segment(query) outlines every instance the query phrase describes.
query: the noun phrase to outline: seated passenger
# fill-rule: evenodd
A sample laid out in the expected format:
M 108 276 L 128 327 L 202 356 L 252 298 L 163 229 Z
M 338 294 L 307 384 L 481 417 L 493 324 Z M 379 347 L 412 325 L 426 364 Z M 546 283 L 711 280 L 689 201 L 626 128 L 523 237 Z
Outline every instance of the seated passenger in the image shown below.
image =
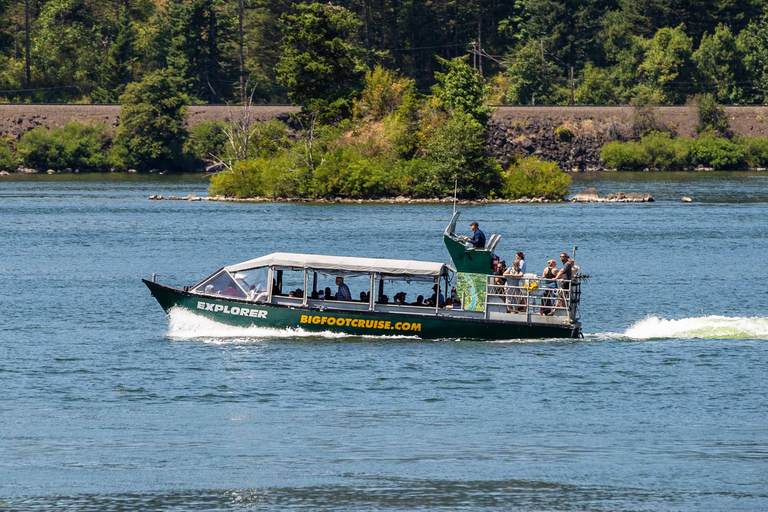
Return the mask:
M 326 287 L 324 291 L 325 296 L 325 300 L 331 300 L 335 297 L 333 295 L 330 287 Z
M 398 292 L 394 297 L 394 303 L 400 305 L 406 305 L 406 292 Z
M 236 288 L 233 283 L 230 283 L 228 287 L 225 289 L 219 292 L 220 295 L 232 297 L 238 297 L 242 295 L 242 294 L 239 289 Z
M 445 307 L 445 300 L 444 295 L 440 292 L 437 283 L 433 287 L 434 294 L 430 298 L 426 300 L 425 305 L 432 307 L 436 305 L 440 307 Z
M 211 284 L 205 286 L 204 293 L 211 294 L 215 293 L 214 292 L 214 286 Z
M 367 293 L 363 291 L 361 291 L 359 296 L 361 302 L 367 303 L 369 302 L 369 298 Z
M 389 297 L 386 295 L 381 295 L 380 300 L 379 298 L 378 304 L 389 304 Z
M 338 276 L 335 281 L 338 288 L 335 298 L 340 301 L 351 301 L 351 293 L 348 287 L 344 282 L 342 276 Z
M 419 306 L 424 306 L 424 296 L 422 295 L 418 295 L 416 302 L 412 303 L 412 305 Z
M 325 294 L 323 290 L 320 290 L 317 294 L 318 301 L 319 300 L 325 300 Z

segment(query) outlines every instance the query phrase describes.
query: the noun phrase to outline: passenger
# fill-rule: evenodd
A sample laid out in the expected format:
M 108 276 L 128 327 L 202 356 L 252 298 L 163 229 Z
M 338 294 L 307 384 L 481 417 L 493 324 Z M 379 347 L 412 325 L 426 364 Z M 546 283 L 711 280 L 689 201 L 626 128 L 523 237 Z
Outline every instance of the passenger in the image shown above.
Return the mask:
M 402 305 L 406 305 L 406 292 L 398 292 L 394 297 L 394 304 Z
M 317 292 L 317 296 L 318 300 L 325 300 L 325 294 L 323 290 L 319 290 L 321 291 Z
M 517 252 L 516 255 L 516 260 L 519 264 L 520 272 L 523 274 L 525 274 L 527 270 L 527 266 L 525 261 L 525 257 L 523 253 L 524 252 Z
M 331 300 L 335 297 L 333 295 L 330 287 L 326 287 L 324 291 L 325 299 L 326 300 Z
M 301 288 L 297 288 L 294 292 L 294 297 L 303 298 L 304 294 L 303 290 Z
M 563 264 L 562 267 L 554 278 L 560 281 L 560 290 L 557 292 L 560 299 L 557 304 L 558 307 L 565 307 L 567 298 L 569 298 L 570 282 L 573 276 L 573 264 L 571 259 L 566 252 L 560 254 L 560 259 Z
M 387 295 L 382 295 L 379 300 L 378 303 L 381 304 L 387 304 L 389 303 L 389 299 Z
M 497 275 L 503 275 L 507 268 L 505 260 L 501 260 L 496 266 L 494 274 Z
M 412 303 L 412 305 L 419 306 L 424 306 L 424 297 L 423 295 L 419 295 L 417 298 L 416 302 Z
M 466 236 L 462 236 L 462 238 L 471 244 L 477 249 L 484 249 L 486 242 L 486 238 L 483 232 L 479 229 L 479 225 L 475 220 L 470 224 L 470 228 L 473 232 L 473 236 L 471 239 Z
M 522 283 L 522 279 L 525 275 L 521 271 L 520 264 L 520 260 L 516 259 L 513 263 L 513 266 L 504 273 L 504 277 L 507 277 L 507 285 L 511 288 L 507 288 L 507 313 L 516 312 L 525 311 L 526 302 L 521 289 Z
M 426 306 L 435 307 L 436 305 L 440 307 L 445 307 L 445 299 L 443 294 L 439 291 L 439 287 L 436 283 L 432 288 L 434 293 L 430 298 L 426 300 L 425 304 Z M 437 297 L 437 302 L 435 301 Z
M 294 291 L 290 291 L 288 295 L 288 297 L 295 297 Z
M 242 294 L 239 289 L 237 289 L 233 282 L 230 282 L 229 286 L 225 289 L 220 292 L 219 293 L 219 294 L 224 296 L 235 297 L 242 296 Z
M 208 285 L 206 285 L 204 291 L 207 294 L 214 294 L 214 285 L 210 284 Z
M 347 285 L 343 281 L 343 277 L 337 276 L 335 282 L 338 287 L 338 290 L 335 296 L 336 300 L 343 301 L 351 301 L 351 293 Z
M 556 260 L 548 260 L 547 266 L 542 273 L 542 283 L 545 290 L 542 297 L 542 306 L 540 309 L 540 314 L 545 315 L 552 315 L 555 311 L 552 307 L 554 303 L 554 293 L 553 288 L 557 287 L 556 281 L 554 280 L 557 273 L 556 264 Z
M 368 295 L 366 292 L 362 291 L 361 291 L 359 296 L 361 302 L 368 303 L 369 301 Z

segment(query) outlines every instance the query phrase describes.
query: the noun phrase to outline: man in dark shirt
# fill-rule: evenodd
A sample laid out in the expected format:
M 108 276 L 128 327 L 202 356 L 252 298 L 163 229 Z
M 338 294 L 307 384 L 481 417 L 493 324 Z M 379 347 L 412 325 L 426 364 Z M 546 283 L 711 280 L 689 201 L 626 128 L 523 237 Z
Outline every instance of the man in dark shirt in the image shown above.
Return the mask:
M 473 232 L 473 236 L 470 240 L 470 238 L 465 236 L 462 237 L 471 244 L 477 249 L 484 249 L 486 242 L 486 238 L 483 232 L 479 228 L 478 222 L 473 221 L 470 225 L 470 228 Z

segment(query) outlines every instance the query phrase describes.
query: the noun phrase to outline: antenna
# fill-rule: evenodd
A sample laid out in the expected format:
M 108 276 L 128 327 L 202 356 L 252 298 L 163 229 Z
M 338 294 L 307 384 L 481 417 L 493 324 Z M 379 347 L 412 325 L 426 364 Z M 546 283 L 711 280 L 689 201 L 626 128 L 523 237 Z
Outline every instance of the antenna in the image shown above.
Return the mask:
M 457 192 L 457 179 L 455 179 L 454 195 L 453 206 L 453 210 L 454 216 L 456 212 Z

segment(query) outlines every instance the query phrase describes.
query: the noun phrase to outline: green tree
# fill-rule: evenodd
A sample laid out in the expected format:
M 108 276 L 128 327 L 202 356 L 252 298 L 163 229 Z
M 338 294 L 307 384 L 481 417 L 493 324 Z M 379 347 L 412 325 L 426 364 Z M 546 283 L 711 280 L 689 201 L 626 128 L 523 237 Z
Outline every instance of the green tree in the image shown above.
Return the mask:
M 128 9 L 123 8 L 116 23 L 116 32 L 114 41 L 110 42 L 107 58 L 101 67 L 100 86 L 91 94 L 95 102 L 102 103 L 115 103 L 124 90 L 126 85 L 132 80 L 133 48 L 133 32 L 130 22 Z
M 746 71 L 743 64 L 743 56 L 740 51 L 735 38 L 728 26 L 720 24 L 712 35 L 704 34 L 698 49 L 692 54 L 692 60 L 696 64 L 700 79 L 704 87 L 715 91 L 717 101 L 729 103 L 739 103 L 743 101 L 745 95 L 741 84 L 745 80 Z
M 147 74 L 142 81 L 129 84 L 120 98 L 121 107 L 120 118 L 115 145 L 115 153 L 121 165 L 145 170 L 154 167 L 162 167 L 176 169 L 184 166 L 183 149 L 187 134 L 185 126 L 187 111 L 187 97 L 178 91 L 176 80 L 170 79 L 164 71 Z
M 306 110 L 325 113 L 327 117 L 345 117 L 351 112 L 352 100 L 362 88 L 362 82 L 366 68 L 364 63 L 366 53 L 358 39 L 358 33 L 361 23 L 354 14 L 347 9 L 329 4 L 295 4 L 291 13 L 284 14 L 281 19 L 283 34 L 282 46 L 283 54 L 276 68 L 278 81 L 290 89 L 289 97 L 292 101 L 302 104 Z
M 453 110 L 469 113 L 473 118 L 484 126 L 488 119 L 491 109 L 484 105 L 483 101 L 486 89 L 482 78 L 477 71 L 470 67 L 467 62 L 469 56 L 464 56 L 449 60 L 438 57 L 438 61 L 447 71 L 446 73 L 436 72 L 435 77 L 437 83 L 433 89 L 433 93 L 441 99 L 446 107 Z
M 426 140 L 423 151 L 433 163 L 436 174 L 436 181 L 442 185 L 441 193 L 447 195 L 453 191 L 454 180 L 458 180 L 458 193 L 463 197 L 485 197 L 492 191 L 498 191 L 501 184 L 501 168 L 494 160 L 484 155 L 485 145 L 485 127 L 469 113 L 459 110 L 453 112 L 435 131 L 433 136 Z
M 743 61 L 748 78 L 752 84 L 753 92 L 750 99 L 754 102 L 768 103 L 768 6 L 766 6 L 761 16 L 755 20 L 751 21 L 748 27 L 737 36 L 737 45 L 743 57 Z
M 653 38 L 647 42 L 645 58 L 639 68 L 640 76 L 650 81 L 651 86 L 659 91 L 662 101 L 668 103 L 682 103 L 691 78 L 689 71 L 692 51 L 692 40 L 685 34 L 685 25 L 680 25 L 675 28 L 663 28 L 657 31 Z
M 526 105 L 531 104 L 543 104 L 556 102 L 552 73 L 550 67 L 542 61 L 539 42 L 531 40 L 512 57 L 506 73 L 509 78 L 509 88 L 507 94 L 507 99 L 510 104 Z
M 581 72 L 578 83 L 579 84 L 575 91 L 574 97 L 577 104 L 615 104 L 620 102 L 622 98 L 618 95 L 619 91 L 616 79 L 609 70 L 597 67 L 589 62 Z

